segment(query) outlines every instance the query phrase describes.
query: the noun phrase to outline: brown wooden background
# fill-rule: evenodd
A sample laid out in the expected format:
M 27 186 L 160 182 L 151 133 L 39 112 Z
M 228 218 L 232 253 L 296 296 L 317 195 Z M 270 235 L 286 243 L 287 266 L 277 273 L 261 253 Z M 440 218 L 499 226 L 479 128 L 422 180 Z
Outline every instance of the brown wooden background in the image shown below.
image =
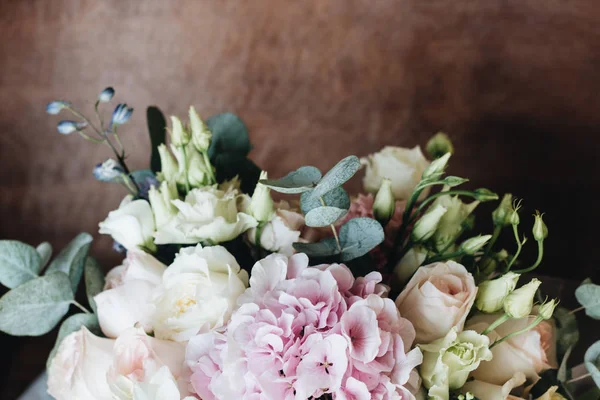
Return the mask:
M 424 144 L 431 133 L 444 129 L 454 140 L 457 150 L 450 169 L 453 174 L 471 177 L 471 187 L 485 186 L 499 192 L 510 191 L 524 198 L 527 211 L 544 210 L 550 230 L 545 272 L 577 280 L 598 273 L 599 180 L 600 120 L 600 9 L 594 0 L 444 0 L 372 0 L 290 1 L 276 0 L 182 1 L 2 0 L 0 8 L 0 239 L 15 238 L 35 244 L 46 239 L 58 248 L 82 230 L 97 234 L 97 225 L 125 194 L 120 188 L 93 181 L 91 167 L 109 155 L 105 149 L 84 142 L 74 135 L 65 138 L 54 131 L 57 119 L 44 113 L 44 104 L 54 99 L 67 99 L 90 108 L 98 92 L 109 84 L 116 88 L 118 101 L 125 101 L 137 109 L 123 136 L 133 167 L 146 167 L 149 145 L 145 129 L 144 108 L 155 103 L 167 113 L 185 115 L 191 103 L 205 116 L 231 110 L 247 121 L 255 147 L 250 156 L 274 177 L 306 163 L 326 169 L 350 152 L 362 156 L 387 144 L 409 146 Z M 0 399 L 12 399 L 41 368 L 53 337 L 40 341 L 2 338 L 2 352 L 11 362 L 0 363 L 5 383 Z M 106 238 L 96 241 L 92 252 L 110 267 L 119 261 Z

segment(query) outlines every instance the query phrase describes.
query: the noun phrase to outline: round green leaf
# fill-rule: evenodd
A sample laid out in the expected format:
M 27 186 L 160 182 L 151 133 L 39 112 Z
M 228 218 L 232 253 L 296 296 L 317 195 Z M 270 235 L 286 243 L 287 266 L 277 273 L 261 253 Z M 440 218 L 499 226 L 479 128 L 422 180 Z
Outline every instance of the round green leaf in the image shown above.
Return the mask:
M 71 316 L 63 322 L 59 330 L 55 344 L 48 357 L 46 367 L 49 368 L 52 360 L 57 352 L 60 345 L 64 338 L 73 333 L 79 330 L 84 326 L 94 334 L 98 335 L 102 334 L 98 320 L 96 316 L 97 315 L 80 313 Z
M 65 273 L 59 272 L 54 272 L 31 280 L 6 293 L 0 300 L 0 330 L 14 336 L 37 336 L 42 335 L 50 331 L 68 311 L 70 303 L 73 299 L 73 293 L 71 289 L 69 277 Z
M 554 312 L 553 317 L 554 318 L 557 330 L 556 336 L 557 340 L 557 352 L 560 357 L 564 355 L 568 349 L 574 346 L 579 341 L 579 331 L 576 316 L 567 309 L 562 307 L 557 307 Z
M 592 318 L 596 319 L 600 319 L 600 286 L 592 283 L 584 283 L 577 288 L 575 292 L 575 296 L 580 304 L 585 307 L 586 315 Z
M 68 275 L 71 281 L 72 292 L 75 293 L 83 272 L 84 265 L 92 240 L 92 236 L 87 233 L 80 233 L 60 252 L 50 265 L 46 273 L 49 273 L 59 271 Z
M 327 226 L 332 224 L 342 217 L 347 214 L 347 210 L 342 209 L 335 207 L 324 206 L 322 207 L 314 208 L 306 214 L 305 218 L 305 222 L 307 226 L 314 227 L 322 227 Z
M 40 256 L 41 262 L 40 270 L 47 265 L 51 258 L 52 254 L 52 246 L 47 242 L 41 242 L 36 248 L 36 250 Z
M 247 128 L 241 119 L 232 113 L 223 113 L 211 117 L 205 122 L 212 133 L 212 138 L 210 146 L 208 150 L 208 155 L 213 162 L 214 158 L 217 154 L 224 153 L 238 153 L 245 156 L 250 152 L 251 146 Z
M 298 242 L 293 244 L 294 249 L 299 252 L 307 254 L 310 257 L 327 257 L 339 254 L 339 250 L 335 238 L 331 237 L 316 243 L 302 243 Z
M 300 193 L 310 190 L 318 183 L 321 178 L 321 172 L 316 167 L 310 166 L 303 166 L 282 178 L 274 180 L 261 180 L 260 183 L 271 188 L 276 191 L 289 194 Z
M 334 189 L 342 185 L 347 181 L 357 172 L 360 167 L 360 161 L 357 157 L 352 155 L 345 158 L 336 164 L 321 180 L 317 185 L 312 193 L 311 197 L 317 198 Z
M 9 288 L 14 288 L 28 281 L 37 277 L 42 267 L 41 258 L 35 248 L 27 244 L 18 241 L 10 240 L 0 240 L 0 283 Z
M 98 294 L 103 290 L 105 282 L 105 276 L 99 263 L 93 257 L 89 257 L 86 259 L 85 266 L 84 277 L 88 302 L 93 311 L 97 313 L 97 308 L 96 304 L 94 300 L 94 296 Z
M 594 381 L 599 388 L 600 386 L 600 341 L 596 341 L 593 345 L 589 347 L 585 354 L 584 359 L 586 368 L 591 375 Z
M 376 220 L 369 218 L 353 218 L 347 222 L 341 227 L 339 235 L 343 250 L 341 254 L 342 261 L 348 261 L 362 256 L 367 253 L 378 245 L 384 241 L 384 231 L 381 225 Z
M 336 207 L 340 209 L 348 210 L 351 202 L 348 193 L 341 187 L 337 187 L 321 196 L 326 206 Z M 313 190 L 309 190 L 301 194 L 300 204 L 302 212 L 306 215 L 310 211 L 315 208 L 323 206 L 321 202 L 320 198 L 313 198 L 312 195 Z

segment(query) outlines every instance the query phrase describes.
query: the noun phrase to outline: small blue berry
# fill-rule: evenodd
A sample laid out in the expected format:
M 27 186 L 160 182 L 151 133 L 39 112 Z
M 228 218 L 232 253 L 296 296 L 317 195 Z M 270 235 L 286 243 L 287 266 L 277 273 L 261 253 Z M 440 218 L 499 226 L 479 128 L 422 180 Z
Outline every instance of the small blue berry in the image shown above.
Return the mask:
M 111 87 L 107 87 L 99 94 L 98 99 L 99 102 L 110 102 L 113 97 L 115 93 L 115 90 Z

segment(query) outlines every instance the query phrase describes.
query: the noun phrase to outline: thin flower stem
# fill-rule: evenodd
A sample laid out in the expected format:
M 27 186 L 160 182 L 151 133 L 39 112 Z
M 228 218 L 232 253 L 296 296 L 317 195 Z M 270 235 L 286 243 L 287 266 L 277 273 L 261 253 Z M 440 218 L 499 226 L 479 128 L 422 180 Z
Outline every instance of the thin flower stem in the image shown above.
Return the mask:
M 334 237 L 336 241 L 337 247 L 339 252 L 343 251 L 342 250 L 341 244 L 338 236 L 336 228 L 334 224 L 330 224 L 331 229 Z M 322 206 L 326 207 L 327 205 L 323 197 L 321 196 L 320 195 L 319 199 L 322 205 Z
M 514 272 L 521 274 L 522 274 L 533 271 L 534 270 L 540 265 L 543 258 L 543 251 L 544 253 L 543 245 L 543 241 L 538 241 L 538 256 L 536 262 L 531 266 L 527 268 L 515 271 Z
M 496 341 L 489 347 L 490 349 L 499 344 L 515 336 L 519 335 L 528 331 L 532 329 L 540 323 L 543 319 L 542 317 L 537 317 L 531 324 L 524 328 L 518 331 L 514 332 L 511 333 L 500 339 Z
M 517 243 L 517 250 L 507 266 L 506 272 L 508 272 L 512 266 L 519 256 L 522 249 L 523 243 L 524 245 L 525 240 L 521 241 L 519 237 L 518 229 L 517 225 L 513 224 L 512 226 L 513 228 L 513 232 L 515 239 Z
M 81 310 L 85 313 L 87 314 L 91 314 L 91 311 L 90 311 L 82 305 L 76 301 L 72 299 L 71 304 L 75 306 Z
M 577 308 L 573 310 L 572 310 L 567 314 L 571 315 L 574 314 L 585 309 L 585 306 L 582 306 Z
M 503 314 L 491 324 L 480 334 L 485 335 L 486 335 L 502 324 L 510 319 L 511 318 L 507 314 Z
M 591 377 L 591 373 L 587 373 L 585 374 L 575 378 L 573 378 L 567 381 L 566 384 L 570 384 L 578 381 L 581 380 Z
M 481 261 L 488 257 L 492 249 L 500 235 L 502 230 L 502 226 L 501 225 L 497 225 L 494 229 L 492 236 L 492 237 L 488 243 L 485 250 L 484 255 Z

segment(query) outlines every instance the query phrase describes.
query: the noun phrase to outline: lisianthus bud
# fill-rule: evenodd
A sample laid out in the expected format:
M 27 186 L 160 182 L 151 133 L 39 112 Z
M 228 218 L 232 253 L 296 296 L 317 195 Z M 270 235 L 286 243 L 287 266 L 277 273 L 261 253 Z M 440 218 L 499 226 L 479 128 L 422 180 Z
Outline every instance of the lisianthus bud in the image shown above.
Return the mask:
M 520 274 L 509 272 L 497 279 L 485 281 L 479 284 L 475 305 L 478 310 L 488 313 L 493 313 L 502 309 L 505 298 L 514 290 L 518 281 Z
M 273 201 L 270 194 L 270 189 L 266 186 L 258 182 L 257 184 L 250 202 L 248 213 L 254 217 L 258 222 L 267 222 L 272 219 L 274 211 Z M 267 172 L 262 170 L 259 180 L 267 179 Z
M 513 209 L 509 215 L 509 221 L 511 225 L 519 225 L 520 222 L 520 218 L 517 209 Z
M 393 273 L 397 283 L 403 286 L 409 281 L 412 276 L 423 263 L 427 256 L 428 252 L 424 247 L 418 245 L 411 248 L 402 258 L 395 267 Z
M 212 168 L 212 166 L 207 166 L 203 157 L 191 144 L 186 145 L 187 157 L 187 174 L 191 187 L 200 187 L 208 184 L 208 168 Z M 179 158 L 180 174 L 179 176 L 180 180 L 180 184 L 185 184 L 185 172 L 183 169 L 185 166 L 183 158 Z M 177 154 L 181 155 L 181 151 L 176 148 Z
M 454 243 L 463 230 L 463 224 L 479 204 L 479 200 L 468 204 L 465 203 L 457 196 L 444 195 L 437 198 L 431 207 L 432 208 L 438 205 L 445 207 L 447 211 L 440 220 L 438 228 L 433 237 L 433 241 L 435 246 L 438 251 L 448 248 L 448 246 Z M 442 190 L 446 191 L 448 188 L 446 187 Z
M 474 191 L 474 195 L 476 200 L 483 202 L 495 200 L 497 200 L 499 196 L 488 189 L 484 188 L 479 188 Z
M 417 243 L 425 241 L 432 237 L 438 228 L 440 221 L 442 217 L 447 211 L 446 207 L 440 205 L 436 205 L 435 207 L 431 208 L 416 222 L 411 235 L 412 240 Z
M 172 200 L 178 199 L 179 197 L 177 190 L 176 183 L 173 181 L 163 181 L 158 190 L 153 186 L 149 189 L 149 199 L 155 219 L 156 227 L 159 228 L 169 222 L 177 213 L 177 208 L 172 204 Z
M 454 148 L 447 134 L 442 132 L 438 132 L 427 142 L 426 149 L 430 156 L 434 159 L 441 157 L 447 153 L 454 154 Z
M 373 205 L 373 212 L 376 219 L 383 225 L 387 224 L 387 223 L 392 217 L 395 211 L 395 199 L 391 187 L 391 180 L 384 178 L 375 198 Z
M 430 165 L 424 170 L 422 177 L 424 179 L 430 179 L 430 178 L 434 179 L 439 177 L 444 171 L 451 155 L 450 153 L 446 153 L 446 154 L 432 161 Z
M 473 255 L 482 248 L 491 239 L 492 235 L 478 235 L 480 236 L 473 237 L 466 240 L 460 245 L 460 250 L 468 255 Z
M 192 142 L 198 151 L 203 152 L 208 150 L 212 136 L 211 132 L 206 125 L 202 120 L 198 114 L 193 106 L 190 106 L 189 113 L 190 125 L 192 138 Z
M 171 134 L 171 140 L 172 144 L 178 147 L 185 146 L 190 140 L 190 136 L 189 132 L 187 132 L 179 118 L 175 116 L 171 116 L 172 125 Z
M 541 283 L 538 279 L 534 278 L 531 282 L 515 290 L 506 297 L 503 305 L 505 313 L 512 318 L 518 319 L 527 317 L 531 312 L 533 305 L 534 296 Z
M 115 90 L 111 87 L 107 87 L 99 94 L 98 99 L 99 102 L 109 102 L 113 97 L 115 93 Z
M 158 149 L 161 161 L 161 179 L 169 181 L 174 181 L 177 175 L 179 167 L 177 162 L 164 144 L 159 144 Z
M 554 310 L 558 304 L 558 303 L 555 298 L 551 300 L 543 303 L 538 309 L 538 315 L 544 319 L 547 320 L 551 319 L 553 315 Z
M 510 224 L 509 217 L 513 210 L 512 205 L 512 194 L 508 193 L 504 195 L 500 204 L 492 213 L 493 221 L 496 226 L 507 226 Z
M 539 242 L 539 241 L 543 241 L 548 235 L 548 230 L 543 220 L 543 215 L 538 212 L 536 212 L 534 225 L 532 230 L 534 239 Z

